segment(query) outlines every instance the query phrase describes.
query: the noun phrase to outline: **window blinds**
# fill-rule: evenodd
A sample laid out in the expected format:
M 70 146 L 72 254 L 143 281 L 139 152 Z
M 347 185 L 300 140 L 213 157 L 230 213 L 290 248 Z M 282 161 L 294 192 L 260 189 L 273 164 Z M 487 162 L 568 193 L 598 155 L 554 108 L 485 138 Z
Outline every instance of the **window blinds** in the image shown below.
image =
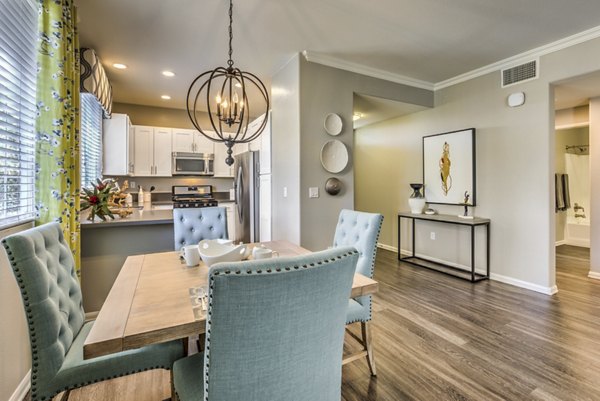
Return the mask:
M 89 93 L 81 93 L 81 101 L 80 105 L 81 113 L 81 128 L 80 135 L 81 141 L 80 145 L 81 163 L 81 183 L 82 187 L 89 187 L 91 183 L 96 183 L 96 179 L 101 178 L 102 152 L 102 122 L 103 110 L 101 105 L 95 96 Z
M 32 219 L 34 215 L 35 136 L 36 100 L 37 10 L 35 0 L 0 0 L 0 210 L 0 228 L 16 224 Z

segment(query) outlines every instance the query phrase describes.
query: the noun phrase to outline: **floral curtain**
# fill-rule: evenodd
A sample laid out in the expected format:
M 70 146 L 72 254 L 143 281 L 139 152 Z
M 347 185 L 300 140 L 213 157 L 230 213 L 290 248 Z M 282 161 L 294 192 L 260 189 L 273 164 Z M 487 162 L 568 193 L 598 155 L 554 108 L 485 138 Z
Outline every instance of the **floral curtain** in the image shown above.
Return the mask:
M 38 225 L 53 221 L 59 222 L 72 251 L 78 272 L 80 263 L 80 231 L 79 218 L 80 204 L 79 195 L 80 187 L 79 120 L 80 64 L 78 38 L 76 26 L 76 11 L 73 0 L 38 0 L 40 13 L 39 20 L 39 44 L 37 89 L 36 158 L 36 208 Z

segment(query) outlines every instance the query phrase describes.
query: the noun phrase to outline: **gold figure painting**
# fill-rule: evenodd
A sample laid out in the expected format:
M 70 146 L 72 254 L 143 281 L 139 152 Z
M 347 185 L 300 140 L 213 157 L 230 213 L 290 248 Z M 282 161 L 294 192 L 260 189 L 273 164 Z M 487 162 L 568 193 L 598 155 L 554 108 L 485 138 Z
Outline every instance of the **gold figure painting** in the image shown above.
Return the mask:
M 461 130 L 423 136 L 423 173 L 424 195 L 428 204 L 463 205 L 465 190 L 470 196 L 470 200 L 474 205 L 476 200 L 475 171 L 476 164 L 475 145 L 475 128 L 470 128 Z
M 452 177 L 450 173 L 451 164 L 450 155 L 450 145 L 445 141 L 443 147 L 442 155 L 439 162 L 440 174 L 442 191 L 446 197 L 452 186 Z

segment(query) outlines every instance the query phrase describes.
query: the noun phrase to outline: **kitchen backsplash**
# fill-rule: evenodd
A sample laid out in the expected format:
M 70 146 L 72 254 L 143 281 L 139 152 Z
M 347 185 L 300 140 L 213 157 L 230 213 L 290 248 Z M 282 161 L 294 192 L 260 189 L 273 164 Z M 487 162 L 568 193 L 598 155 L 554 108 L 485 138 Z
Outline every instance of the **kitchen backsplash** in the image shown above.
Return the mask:
M 141 185 L 144 191 L 148 191 L 152 185 L 154 186 L 156 192 L 166 192 L 171 193 L 172 187 L 174 185 L 213 185 L 213 192 L 228 192 L 233 186 L 233 178 L 213 178 L 191 177 L 130 177 L 122 176 L 120 177 L 104 177 L 118 179 L 119 184 L 123 184 L 124 180 L 128 180 L 132 192 L 137 192 L 140 185 Z M 134 189 L 132 183 L 136 184 Z

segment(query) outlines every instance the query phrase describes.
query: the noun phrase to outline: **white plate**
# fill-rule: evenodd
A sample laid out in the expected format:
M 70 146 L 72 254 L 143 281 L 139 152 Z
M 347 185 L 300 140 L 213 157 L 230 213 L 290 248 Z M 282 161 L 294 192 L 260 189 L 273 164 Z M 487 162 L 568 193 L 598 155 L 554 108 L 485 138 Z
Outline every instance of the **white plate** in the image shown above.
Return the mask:
M 348 151 L 345 145 L 340 140 L 330 140 L 323 145 L 320 157 L 322 165 L 329 173 L 339 173 L 347 166 L 349 158 Z
M 334 113 L 329 113 L 325 118 L 324 123 L 324 127 L 326 131 L 329 135 L 335 136 L 339 135 L 342 131 L 343 125 L 342 120 L 340 116 Z

